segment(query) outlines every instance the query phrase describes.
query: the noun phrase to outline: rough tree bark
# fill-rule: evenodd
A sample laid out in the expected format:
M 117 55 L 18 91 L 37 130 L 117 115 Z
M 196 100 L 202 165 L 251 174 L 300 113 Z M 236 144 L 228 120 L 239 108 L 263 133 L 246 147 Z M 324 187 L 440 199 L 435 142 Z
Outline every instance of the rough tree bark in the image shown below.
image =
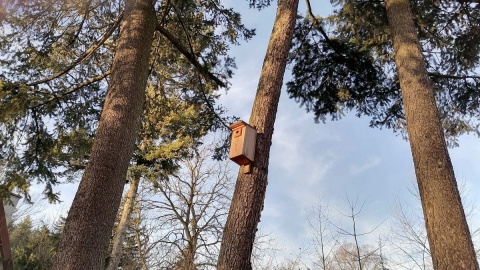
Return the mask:
M 435 100 L 433 89 L 428 77 L 425 65 L 408 0 L 386 0 L 386 6 L 389 23 L 392 31 L 396 66 L 400 81 L 409 137 L 417 179 L 433 261 L 434 268 L 438 270 L 455 269 L 478 269 L 478 264 L 462 205 L 452 165 L 449 156 Z
M 140 181 L 140 175 L 134 175 L 131 180 L 130 187 L 125 197 L 126 197 L 125 202 L 123 208 L 122 214 L 115 233 L 112 246 L 112 250 L 110 258 L 110 261 L 108 265 L 107 270 L 114 270 L 118 269 L 118 265 L 122 256 L 123 242 L 125 238 L 125 233 L 127 228 L 129 224 L 130 216 L 132 212 L 134 207 L 137 194 L 138 188 Z
M 267 182 L 269 155 L 277 109 L 289 50 L 292 38 L 298 6 L 298 0 L 279 0 L 276 17 L 263 65 L 249 124 L 256 127 L 258 134 L 256 144 L 255 158 L 252 174 L 244 174 L 241 169 L 238 175 L 235 189 L 223 235 L 218 264 L 218 270 L 227 270 L 238 269 L 247 270 L 251 269 L 250 261 L 255 235 L 263 206 Z
M 59 270 L 80 269 L 103 269 L 114 221 L 121 199 L 128 166 L 133 152 L 136 136 L 140 127 L 140 119 L 143 107 L 145 90 L 148 76 L 150 51 L 156 23 L 155 13 L 153 8 L 154 0 L 127 0 L 117 49 L 113 62 L 111 79 L 98 128 L 95 137 L 90 159 L 73 202 L 67 218 L 63 235 L 60 241 L 53 269 Z

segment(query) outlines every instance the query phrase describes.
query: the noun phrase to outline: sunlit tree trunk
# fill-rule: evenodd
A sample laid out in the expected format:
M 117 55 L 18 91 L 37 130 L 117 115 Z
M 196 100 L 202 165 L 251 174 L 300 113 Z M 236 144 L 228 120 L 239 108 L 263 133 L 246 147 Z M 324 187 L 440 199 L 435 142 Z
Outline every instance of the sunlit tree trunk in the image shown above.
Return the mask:
M 66 220 L 65 229 L 58 248 L 53 269 L 61 270 L 78 269 L 87 269 L 92 270 L 103 269 L 109 242 L 115 218 L 121 199 L 128 166 L 133 152 L 136 136 L 140 127 L 140 117 L 142 112 L 149 67 L 149 59 L 152 41 L 156 23 L 152 0 L 127 0 L 117 50 L 114 58 L 110 83 L 88 164 Z
M 252 268 L 250 262 L 255 235 L 263 206 L 267 182 L 269 155 L 277 109 L 289 50 L 292 38 L 298 6 L 298 0 L 279 0 L 277 13 L 264 62 L 249 124 L 256 127 L 258 134 L 256 144 L 255 160 L 251 174 L 245 174 L 240 170 L 224 232 L 218 263 L 218 270 L 228 270 L 237 269 L 248 270 Z
M 438 270 L 449 269 L 478 269 L 478 264 L 462 205 L 453 170 L 446 145 L 432 86 L 428 78 L 423 56 L 421 50 L 408 0 L 386 0 L 386 7 L 389 22 L 392 32 L 395 54 L 395 60 L 401 87 L 408 132 L 425 220 L 434 268 Z
M 140 175 L 134 175 L 130 183 L 130 187 L 125 197 L 126 198 L 123 207 L 123 211 L 114 236 L 111 255 L 109 264 L 106 270 L 116 270 L 122 256 L 122 252 L 123 242 L 125 238 L 126 229 L 128 228 L 130 217 L 134 207 L 139 184 L 140 182 Z
M 143 249 L 144 244 L 142 242 L 141 237 L 140 235 L 142 230 L 141 227 L 141 223 L 142 217 L 141 212 L 141 208 L 137 203 L 137 211 L 138 217 L 135 221 L 133 225 L 134 225 L 135 235 L 135 242 L 137 246 L 138 252 L 138 262 L 143 270 L 148 270 L 146 255 Z

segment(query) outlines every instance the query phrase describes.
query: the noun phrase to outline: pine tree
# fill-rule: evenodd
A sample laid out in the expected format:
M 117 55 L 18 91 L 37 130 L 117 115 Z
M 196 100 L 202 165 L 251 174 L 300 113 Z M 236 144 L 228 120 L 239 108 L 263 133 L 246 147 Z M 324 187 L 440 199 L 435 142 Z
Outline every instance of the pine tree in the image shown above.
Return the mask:
M 45 182 L 45 192 L 51 200 L 57 200 L 53 187 L 60 182 L 77 181 L 89 160 L 91 147 L 105 95 L 106 86 L 111 73 L 110 68 L 118 37 L 118 26 L 122 20 L 123 2 L 94 0 L 81 2 L 71 1 L 64 3 L 53 0 L 39 0 L 34 3 L 30 1 L 9 1 L 4 5 L 6 12 L 5 27 L 0 29 L 0 46 L 3 53 L 0 57 L 0 67 L 5 71 L 0 76 L 0 99 L 3 105 L 0 109 L 0 159 L 6 162 L 6 177 L 0 188 L 1 195 L 7 197 L 15 188 L 27 196 L 31 181 Z M 239 14 L 213 1 L 191 1 L 163 1 L 156 4 L 158 24 L 154 42 L 144 112 L 142 138 L 146 137 L 149 142 L 145 151 L 136 151 L 133 164 L 157 158 L 164 160 L 172 156 L 180 156 L 194 139 L 212 129 L 223 127 L 221 115 L 226 110 L 214 104 L 219 95 L 218 85 L 225 85 L 235 65 L 233 59 L 228 56 L 229 44 L 237 44 L 240 38 L 249 39 L 255 32 L 244 27 Z
M 10 229 L 10 233 L 12 252 L 14 264 L 14 269 L 29 269 L 44 270 L 51 269 L 54 255 L 56 251 L 56 247 L 58 243 L 58 231 L 50 229 L 44 225 L 39 227 L 33 226 L 32 221 L 28 215 L 25 219 L 13 225 Z
M 309 111 L 314 112 L 316 121 L 325 121 L 330 117 L 335 121 L 351 110 L 358 116 L 367 116 L 371 118 L 370 126 L 390 128 L 406 136 L 406 128 L 398 77 L 394 64 L 391 34 L 383 1 L 360 1 L 340 0 L 332 2 L 336 8 L 332 15 L 325 18 L 314 16 L 312 10 L 307 18 L 298 20 L 291 57 L 293 78 L 287 85 L 287 90 L 291 96 Z M 426 61 L 428 75 L 434 88 L 442 124 L 449 145 L 457 145 L 456 139 L 460 134 L 469 133 L 479 134 L 477 119 L 480 111 L 477 88 L 480 78 L 476 69 L 479 65 L 480 46 L 471 42 L 480 38 L 478 30 L 478 20 L 479 10 L 474 3 L 415 0 L 411 2 L 415 25 Z
M 45 183 L 45 192 L 52 201 L 57 199 L 52 187 L 63 178 L 75 177 L 74 172 L 64 168 L 74 169 L 88 160 L 88 153 L 100 111 L 105 92 L 105 79 L 110 73 L 109 69 L 113 55 L 116 35 L 121 18 L 118 3 L 95 1 L 75 1 L 61 2 L 49 0 L 37 1 L 8 1 L 1 4 L 7 13 L 0 34 L 0 65 L 3 71 L 0 77 L 0 99 L 3 106 L 0 110 L 0 159 L 5 160 L 7 165 L 6 177 L 1 189 L 2 197 L 6 196 L 16 188 L 28 198 L 28 188 L 32 179 Z
M 105 78 L 111 74 L 109 67 L 118 38 L 117 28 L 121 21 L 126 19 L 123 4 L 114 2 L 92 1 L 62 5 L 56 1 L 44 0 L 35 3 L 13 2 L 8 9 L 6 21 L 15 29 L 32 31 L 31 38 L 19 35 L 20 31 L 4 32 L 2 46 L 12 50 L 2 61 L 8 68 L 1 81 L 2 99 L 6 105 L 0 112 L 0 121 L 6 128 L 2 130 L 1 160 L 8 160 L 7 180 L 2 186 L 2 192 L 8 193 L 17 188 L 26 193 L 32 178 L 46 183 L 46 193 L 54 200 L 53 186 L 66 172 L 57 173 L 59 168 L 74 172 L 94 162 L 90 147 L 102 101 Z M 152 24 L 160 34 L 156 37 L 150 75 L 142 134 L 147 145 L 144 151 L 136 150 L 133 162 L 139 167 L 149 165 L 145 173 L 147 178 L 157 178 L 167 160 L 181 157 L 189 146 L 196 143 L 196 138 L 219 125 L 218 109 L 214 108 L 214 100 L 219 96 L 215 91 L 218 85 L 226 85 L 218 77 L 225 79 L 231 76 L 231 69 L 235 64 L 227 55 L 228 43 L 237 43 L 238 37 L 250 38 L 254 33 L 241 25 L 239 14 L 215 2 L 179 1 L 164 1 L 157 5 L 159 21 Z M 26 135 L 27 146 L 20 149 L 9 140 Z M 15 38 L 25 40 L 24 46 L 9 46 Z M 53 130 L 45 125 L 54 121 Z M 28 27 L 35 20 L 34 30 Z M 84 214 L 73 211 L 78 218 Z M 150 61 L 142 61 L 146 66 Z M 111 75 L 110 83 L 115 76 Z M 23 10 L 20 14 L 15 10 Z
M 407 127 L 423 209 L 429 242 L 435 269 L 478 269 L 478 263 L 465 216 L 443 132 L 432 86 L 429 80 L 414 23 L 408 0 L 386 0 L 386 7 L 389 23 L 391 28 L 395 53 L 395 61 L 401 87 Z
M 276 114 L 282 86 L 283 79 L 297 14 L 298 0 L 279 0 L 276 16 L 260 78 L 249 124 L 256 127 L 258 134 L 256 143 L 255 160 L 252 174 L 244 174 L 243 169 L 239 172 L 231 205 L 224 231 L 218 264 L 219 270 L 242 269 L 248 270 L 252 268 L 250 261 L 257 227 L 263 207 L 267 183 L 269 156 Z
M 144 1 L 127 1 L 124 13 L 125 18 L 121 27 L 119 41 L 112 67 L 112 74 L 100 121 L 96 133 L 89 161 L 67 218 L 64 230 L 55 259 L 54 269 L 101 269 L 104 263 L 110 234 L 121 197 L 126 174 L 138 131 L 140 127 L 140 119 L 143 106 L 144 94 L 148 78 L 150 53 L 156 19 L 152 0 Z

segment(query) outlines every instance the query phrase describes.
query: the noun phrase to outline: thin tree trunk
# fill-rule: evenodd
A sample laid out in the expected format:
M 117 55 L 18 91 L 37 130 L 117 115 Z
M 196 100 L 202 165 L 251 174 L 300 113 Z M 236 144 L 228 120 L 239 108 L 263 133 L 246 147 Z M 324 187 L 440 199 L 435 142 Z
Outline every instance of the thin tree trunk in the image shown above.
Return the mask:
M 0 251 L 2 259 L 1 270 L 13 270 L 14 268 L 12 257 L 12 252 L 11 248 L 8 228 L 7 224 L 7 220 L 4 205 L 3 200 L 0 200 Z
M 241 169 L 238 176 L 232 201 L 225 227 L 219 257 L 218 270 L 228 270 L 237 269 L 248 270 L 252 268 L 250 262 L 255 235 L 263 206 L 267 182 L 269 155 L 277 109 L 289 50 L 293 34 L 298 5 L 298 0 L 279 0 L 276 17 L 263 66 L 249 123 L 257 129 L 258 134 L 256 144 L 255 160 L 251 174 L 244 174 Z
M 135 223 L 134 222 L 135 228 L 135 241 L 137 245 L 138 249 L 139 261 L 140 261 L 141 269 L 146 270 L 148 270 L 147 262 L 144 251 L 142 250 L 143 244 L 140 237 L 141 228 L 140 226 L 142 218 L 141 211 L 141 209 L 137 201 L 137 207 L 138 217 Z
M 363 266 L 361 258 L 360 249 L 360 247 L 358 241 L 358 236 L 356 230 L 356 225 L 354 209 L 352 206 L 351 210 L 352 216 L 353 231 L 353 235 L 355 243 L 356 253 L 356 259 L 358 264 L 359 270 L 363 270 Z
M 148 75 L 150 51 L 156 22 L 155 13 L 153 7 L 153 0 L 127 0 L 117 49 L 113 62 L 111 79 L 98 128 L 95 137 L 91 152 L 91 156 L 67 218 L 64 232 L 60 241 L 53 268 L 57 270 L 82 269 L 96 270 L 104 268 L 110 238 L 116 214 L 121 200 L 127 169 L 133 152 L 136 136 L 140 127 L 140 117 L 143 109 L 144 95 Z
M 407 123 L 407 127 L 422 204 L 434 268 L 438 270 L 449 269 L 478 269 L 478 265 L 456 182 L 452 165 L 449 157 L 432 87 L 427 75 L 424 58 L 422 54 L 408 0 L 386 0 L 386 8 L 390 26 L 392 31 L 395 54 L 395 60 L 400 82 Z
M 125 234 L 126 230 L 129 224 L 130 216 L 132 212 L 134 207 L 137 194 L 138 188 L 140 181 L 140 175 L 134 175 L 131 180 L 130 187 L 127 193 L 122 213 L 113 241 L 113 245 L 109 264 L 106 270 L 116 270 L 122 256 L 123 240 L 124 242 Z

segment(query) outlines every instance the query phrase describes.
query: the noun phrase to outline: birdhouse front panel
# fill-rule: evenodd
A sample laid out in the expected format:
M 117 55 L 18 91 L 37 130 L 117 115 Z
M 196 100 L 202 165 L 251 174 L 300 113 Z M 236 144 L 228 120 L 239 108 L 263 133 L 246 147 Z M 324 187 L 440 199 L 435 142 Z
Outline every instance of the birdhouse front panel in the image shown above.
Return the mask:
M 230 127 L 232 130 L 232 137 L 229 158 L 236 163 L 240 165 L 248 165 L 254 161 L 256 138 L 257 130 L 243 121 L 239 121 L 231 125 Z

